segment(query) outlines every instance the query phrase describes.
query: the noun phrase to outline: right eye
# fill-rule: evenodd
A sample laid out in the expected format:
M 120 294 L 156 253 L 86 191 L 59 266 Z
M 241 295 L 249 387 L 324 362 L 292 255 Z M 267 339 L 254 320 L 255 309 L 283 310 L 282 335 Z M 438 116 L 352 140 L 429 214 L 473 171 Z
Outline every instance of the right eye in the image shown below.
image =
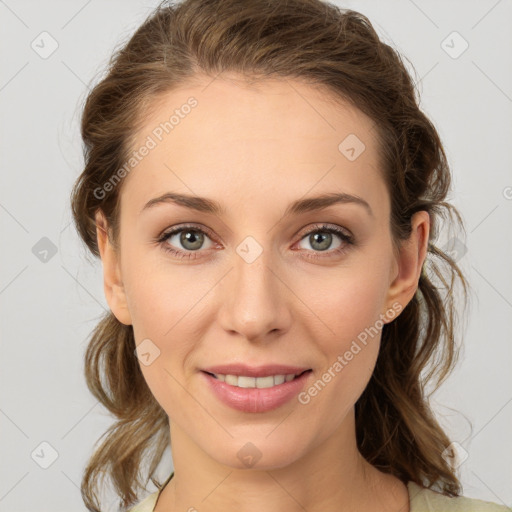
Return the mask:
M 179 258 L 185 258 L 194 259 L 198 257 L 195 253 L 199 251 L 203 245 L 205 238 L 209 238 L 208 233 L 204 230 L 195 226 L 184 225 L 175 227 L 161 235 L 158 240 L 164 250 L 174 255 Z M 182 248 L 175 246 L 169 243 L 176 236 L 175 244 L 180 244 Z

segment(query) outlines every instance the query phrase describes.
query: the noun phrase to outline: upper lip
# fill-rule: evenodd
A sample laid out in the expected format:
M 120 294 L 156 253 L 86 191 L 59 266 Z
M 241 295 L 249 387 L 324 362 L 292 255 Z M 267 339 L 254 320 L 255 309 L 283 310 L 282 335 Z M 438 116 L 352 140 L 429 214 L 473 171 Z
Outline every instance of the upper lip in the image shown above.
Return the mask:
M 277 375 L 286 375 L 293 374 L 297 375 L 311 369 L 306 367 L 292 366 L 278 364 L 274 364 L 257 366 L 250 366 L 243 364 L 227 364 L 223 365 L 218 365 L 205 368 L 201 370 L 209 373 L 240 376 L 259 377 L 263 377 Z

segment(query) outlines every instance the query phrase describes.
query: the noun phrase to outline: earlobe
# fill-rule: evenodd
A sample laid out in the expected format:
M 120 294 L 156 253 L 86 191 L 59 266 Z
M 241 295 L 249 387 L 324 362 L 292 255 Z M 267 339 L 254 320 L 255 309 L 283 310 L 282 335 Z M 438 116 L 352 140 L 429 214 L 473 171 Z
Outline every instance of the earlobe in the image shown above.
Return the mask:
M 417 290 L 422 269 L 427 253 L 428 244 L 430 229 L 430 218 L 428 212 L 424 211 L 419 211 L 414 214 L 411 220 L 411 233 L 409 239 L 403 242 L 400 248 L 398 256 L 393 267 L 398 269 L 393 275 L 389 288 L 387 301 L 388 305 L 399 303 L 402 311 L 413 297 Z
M 128 308 L 125 291 L 122 279 L 119 256 L 109 240 L 107 222 L 102 211 L 98 210 L 95 215 L 97 240 L 103 267 L 104 293 L 108 304 L 112 312 L 120 322 L 126 325 L 132 325 L 131 318 Z

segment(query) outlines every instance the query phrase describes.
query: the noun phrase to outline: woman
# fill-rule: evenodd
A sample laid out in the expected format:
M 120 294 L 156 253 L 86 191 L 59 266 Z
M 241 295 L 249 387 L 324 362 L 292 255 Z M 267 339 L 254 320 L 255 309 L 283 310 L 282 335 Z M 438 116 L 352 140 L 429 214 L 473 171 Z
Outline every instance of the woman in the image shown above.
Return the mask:
M 458 283 L 466 292 L 466 280 L 453 259 L 435 246 L 439 218 L 461 219 L 446 199 L 450 186 L 450 172 L 438 133 L 419 108 L 412 80 L 397 53 L 381 41 L 365 16 L 315 0 L 266 1 L 188 0 L 173 6 L 161 4 L 112 60 L 108 75 L 88 94 L 82 121 L 86 166 L 73 191 L 72 206 L 76 226 L 86 245 L 103 262 L 105 295 L 111 310 L 95 329 L 86 354 L 86 379 L 91 392 L 118 418 L 89 462 L 82 481 L 82 496 L 89 511 L 101 510 L 94 491 L 100 474 L 108 473 L 125 508 L 133 506 L 150 478 L 160 490 L 130 510 L 135 512 L 191 510 L 390 511 L 456 510 L 501 511 L 506 507 L 460 496 L 461 487 L 455 472 L 458 462 L 454 447 L 434 417 L 423 391 L 426 381 L 436 375 L 439 385 L 456 362 L 455 306 L 452 293 Z M 166 447 L 171 446 L 174 471 L 162 485 L 153 478 Z M 426 380 L 419 375 L 426 368 L 432 368 Z

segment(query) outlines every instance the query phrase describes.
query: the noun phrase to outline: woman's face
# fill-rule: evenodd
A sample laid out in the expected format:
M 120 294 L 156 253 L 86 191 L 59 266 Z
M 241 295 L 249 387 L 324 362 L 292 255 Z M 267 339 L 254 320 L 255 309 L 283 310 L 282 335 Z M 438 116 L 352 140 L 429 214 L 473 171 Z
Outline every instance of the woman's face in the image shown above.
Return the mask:
M 116 256 L 109 245 L 101 248 L 105 267 L 105 290 L 111 309 L 121 322 L 133 325 L 141 369 L 150 389 L 170 418 L 171 428 L 180 429 L 197 448 L 221 464 L 241 468 L 256 462 L 256 467 L 281 467 L 295 461 L 340 431 L 369 380 L 378 356 L 382 324 L 393 320 L 414 294 L 425 251 L 421 248 L 428 235 L 428 216 L 422 215 L 423 239 L 401 256 L 393 254 L 390 226 L 390 201 L 379 163 L 375 127 L 370 119 L 351 106 L 335 106 L 322 92 L 297 81 L 266 81 L 255 86 L 220 77 L 167 93 L 145 122 L 132 149 L 138 152 L 137 163 L 128 173 L 121 192 L 120 253 Z M 292 384 L 291 398 L 279 401 L 275 388 L 248 391 L 237 387 L 240 401 L 230 404 L 220 398 L 204 370 L 213 366 L 239 363 L 254 367 L 276 364 L 312 370 L 302 375 L 299 386 Z M 208 200 L 188 200 L 189 208 L 181 201 L 155 200 L 169 194 L 198 197 Z M 346 200 L 324 202 L 313 198 L 342 195 Z M 168 231 L 182 227 L 180 232 L 168 235 Z M 216 203 L 218 212 L 205 208 Z

